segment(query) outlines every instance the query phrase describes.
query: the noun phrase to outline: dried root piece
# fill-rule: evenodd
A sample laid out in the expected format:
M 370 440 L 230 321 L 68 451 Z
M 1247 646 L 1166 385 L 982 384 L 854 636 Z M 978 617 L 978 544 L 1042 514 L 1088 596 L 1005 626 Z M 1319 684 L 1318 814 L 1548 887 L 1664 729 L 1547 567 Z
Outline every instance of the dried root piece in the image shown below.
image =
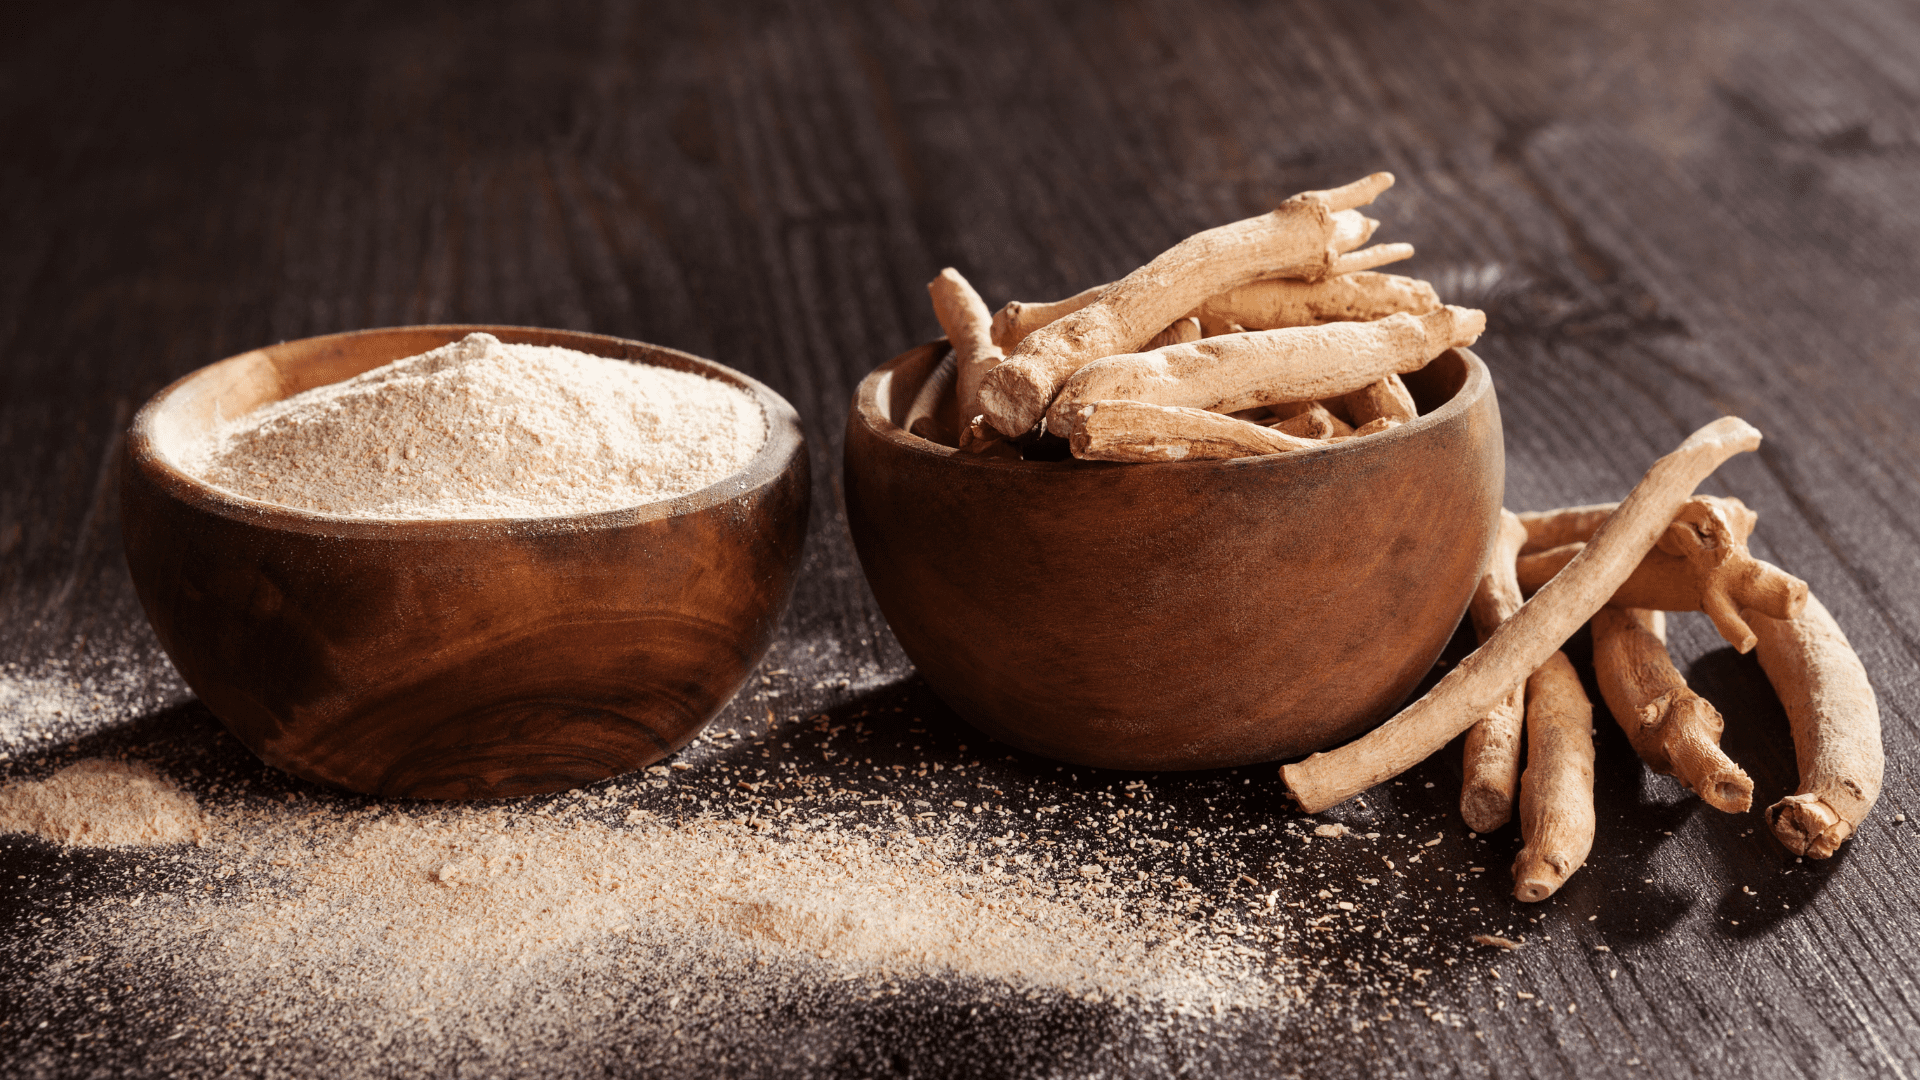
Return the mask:
M 1389 375 L 1343 397 L 1343 403 L 1354 424 L 1362 427 L 1374 420 L 1383 418 L 1403 422 L 1417 418 L 1418 410 L 1411 394 L 1398 374 Z
M 1737 500 L 1701 497 L 1685 505 L 1662 537 L 1658 549 L 1649 553 L 1608 603 L 1617 607 L 1667 611 L 1704 611 L 1729 643 L 1742 653 L 1752 650 L 1758 638 L 1739 612 L 1747 607 L 1777 619 L 1793 619 L 1806 603 L 1807 583 L 1749 554 L 1745 542 L 1753 527 L 1754 513 Z M 1524 591 L 1540 588 L 1578 555 L 1582 545 L 1573 543 L 1519 558 L 1517 572 Z
M 1595 753 L 1591 734 L 1592 708 L 1577 674 L 1563 653 L 1557 651 L 1527 680 L 1527 729 L 1528 763 L 1521 781 L 1520 815 L 1523 846 L 1513 866 L 1514 896 L 1523 902 L 1538 902 L 1552 895 L 1581 867 L 1590 852 L 1596 825 L 1593 795 Z
M 1070 444 L 1073 455 L 1084 459 L 1135 462 L 1211 460 L 1263 455 L 1324 446 L 1320 441 L 1296 438 L 1273 429 L 1219 413 L 1180 407 L 1167 407 L 1122 400 L 1093 401 L 1085 406 Z
M 1794 853 L 1814 858 L 1829 858 L 1855 831 L 1876 802 L 1882 783 L 1884 759 L 1876 697 L 1860 661 L 1841 629 L 1818 599 L 1810 596 L 1800 614 L 1786 621 L 1752 611 L 1744 613 L 1759 635 L 1758 658 L 1791 722 L 1800 779 L 1797 791 L 1769 807 L 1765 815 L 1776 837 Z
M 1617 502 L 1570 507 L 1545 511 L 1524 512 L 1517 515 L 1527 532 L 1527 540 L 1521 551 L 1522 555 L 1540 552 L 1570 543 L 1586 541 L 1616 508 Z
M 1535 670 L 1609 599 L 1665 532 L 1698 484 L 1728 457 L 1758 447 L 1761 433 L 1736 417 L 1724 417 L 1694 432 L 1674 451 L 1658 460 L 1572 563 L 1421 698 L 1369 734 L 1335 750 L 1314 755 L 1280 770 L 1291 795 L 1308 813 L 1321 811 L 1398 774 L 1424 759 L 1485 715 L 1520 680 Z
M 1377 417 L 1354 429 L 1351 435 L 1336 438 L 1331 441 L 1343 441 L 1350 438 L 1357 438 L 1380 433 L 1401 425 L 1403 421 L 1389 417 Z
M 1187 317 L 1175 321 L 1148 342 L 1147 349 L 1154 349 L 1199 340 L 1202 336 L 1199 320 L 1193 317 Z
M 1674 776 L 1710 805 L 1729 813 L 1743 813 L 1751 807 L 1753 782 L 1718 746 L 1725 722 L 1715 708 L 1688 687 L 1672 661 L 1665 640 L 1665 620 L 1662 612 L 1609 606 L 1596 613 L 1591 622 L 1595 670 L 1606 705 L 1642 760 L 1656 772 Z
M 930 441 L 945 443 L 947 434 L 938 416 L 942 404 L 952 398 L 956 377 L 956 360 L 951 350 L 940 361 L 916 393 L 908 412 L 903 426 L 912 434 Z
M 1269 213 L 1192 235 L 1102 292 L 1091 304 L 1026 336 L 1006 362 L 990 372 L 982 389 L 983 412 L 993 427 L 1009 437 L 1024 435 L 1036 425 L 1072 372 L 1100 357 L 1136 351 L 1156 333 L 1210 297 L 1269 276 L 1279 268 L 1304 269 L 1314 279 L 1326 276 L 1341 256 L 1332 246 L 1336 231 L 1335 213 L 1369 203 L 1393 183 L 1391 174 L 1378 173 L 1342 188 L 1297 194 Z
M 1340 323 L 1226 335 L 1142 353 L 1115 355 L 1088 364 L 1070 376 L 1047 414 L 1049 433 L 1070 435 L 1077 412 L 1091 401 L 1121 399 L 1230 412 L 1261 405 L 1345 395 L 1393 373 L 1417 370 L 1448 348 L 1471 344 L 1485 327 L 1483 312 L 1448 306 L 1426 315 L 1395 315 L 1367 323 Z
M 1460 803 L 1462 818 L 1474 832 L 1490 833 L 1509 821 L 1519 777 L 1522 730 L 1526 714 L 1524 681 L 1494 704 L 1467 732 L 1463 762 L 1464 772 Z M 1496 629 L 1519 609 L 1523 598 L 1513 569 L 1516 555 L 1527 534 L 1513 513 L 1504 510 L 1487 569 L 1480 581 L 1467 609 L 1480 643 L 1484 644 Z
M 957 270 L 948 266 L 927 286 L 936 316 L 952 347 L 956 368 L 955 390 L 958 416 L 963 425 L 981 412 L 979 398 L 981 381 L 987 372 L 1004 360 L 1004 353 L 990 338 L 992 315 L 978 294 Z
M 1268 425 L 1284 433 L 1302 438 L 1325 440 L 1354 434 L 1353 428 L 1318 401 L 1291 402 L 1274 406 L 1270 409 L 1278 421 Z
M 1442 306 L 1432 286 L 1424 281 L 1380 273 L 1362 272 L 1330 277 L 1314 283 L 1279 279 L 1248 284 L 1209 299 L 1193 311 L 1207 337 L 1230 331 L 1236 326 L 1243 330 L 1263 330 L 1346 321 L 1370 321 L 1398 313 L 1425 314 Z
M 991 336 L 994 343 L 1004 350 L 1012 350 L 1029 334 L 1091 304 L 1110 284 L 1101 284 L 1089 288 L 1064 300 L 1052 302 L 1032 302 L 1010 301 L 993 316 Z
M 1412 245 L 1403 243 L 1377 245 L 1340 256 L 1334 261 L 1326 276 L 1348 275 L 1371 270 L 1380 266 L 1412 258 L 1416 252 Z M 1286 274 L 1290 277 L 1306 275 Z
M 1427 307 L 1397 306 L 1383 309 L 1373 316 L 1359 313 L 1393 302 L 1386 297 L 1413 288 L 1433 292 L 1425 283 L 1403 278 L 1391 279 L 1409 284 L 1391 287 L 1359 282 L 1362 278 L 1383 276 L 1354 272 L 1362 260 L 1374 265 L 1411 257 L 1412 246 L 1403 244 L 1371 249 L 1339 271 L 1345 284 L 1335 286 L 1326 296 L 1311 301 L 1313 308 L 1326 314 L 1310 321 L 1319 322 L 1380 317 L 1401 310 L 1420 312 L 1439 305 L 1436 298 Z M 1100 284 L 1059 302 L 1009 302 L 993 316 L 992 340 L 1004 350 L 1013 350 L 1028 334 L 1091 304 L 1110 284 Z M 1344 210 L 1334 213 L 1334 235 L 1329 246 L 1342 256 L 1366 243 L 1380 223 L 1353 210 Z M 1316 267 L 1289 267 L 1272 273 L 1274 277 L 1318 277 L 1321 271 Z M 1246 325 L 1219 325 L 1208 329 L 1203 322 L 1203 335 L 1245 331 Z M 1295 289 L 1313 288 L 1302 281 L 1280 282 Z M 1255 328 L 1303 324 L 1294 322 L 1279 322 Z M 1342 297 L 1349 306 L 1343 314 Z

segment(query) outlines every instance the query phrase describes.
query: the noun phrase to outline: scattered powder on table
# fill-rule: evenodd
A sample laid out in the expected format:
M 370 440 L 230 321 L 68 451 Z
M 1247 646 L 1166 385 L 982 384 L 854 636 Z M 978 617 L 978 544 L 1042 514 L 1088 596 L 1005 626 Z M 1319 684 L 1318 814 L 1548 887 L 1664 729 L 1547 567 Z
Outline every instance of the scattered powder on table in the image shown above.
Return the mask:
M 1223 991 L 1205 980 L 1195 950 L 1178 948 L 1182 928 L 1115 919 L 1114 912 L 1032 893 L 1013 881 L 992 882 L 932 858 L 929 851 L 904 852 L 838 831 L 775 838 L 728 822 L 676 823 L 636 810 L 618 827 L 493 811 L 452 810 L 423 817 L 302 817 L 250 814 L 228 823 L 233 841 L 263 843 L 286 869 L 284 898 L 249 908 L 204 907 L 197 928 L 222 949 L 221 963 L 264 964 L 304 982 L 353 984 L 379 1008 L 401 1014 L 469 1010 L 478 971 L 493 982 L 556 951 L 570 951 L 595 938 L 640 928 L 686 940 L 709 937 L 773 955 L 881 974 L 946 973 L 1103 997 L 1218 997 Z
M 213 437 L 181 454 L 180 466 L 209 483 L 248 498 L 323 513 L 370 519 L 466 519 L 548 517 L 619 509 L 683 495 L 720 481 L 743 467 L 766 441 L 767 421 L 756 401 L 742 389 L 698 374 L 599 357 L 563 348 L 502 343 L 490 334 L 475 333 L 456 343 L 270 404 L 222 425 Z
M 94 758 L 78 761 L 42 781 L 21 782 L 0 790 L 0 832 L 34 833 L 61 844 L 90 847 L 167 844 L 199 840 L 207 834 L 206 822 L 195 798 L 145 763 Z
M 1036 865 L 984 861 L 964 832 L 868 834 L 829 825 L 780 828 L 702 817 L 682 821 L 639 808 L 603 815 L 606 804 L 588 796 L 559 813 L 476 807 L 360 807 L 247 799 L 209 803 L 207 839 L 170 862 L 127 863 L 124 895 L 91 900 L 64 921 L 40 985 L 49 1001 L 96 994 L 99 988 L 165 987 L 164 997 L 144 999 L 142 1023 L 169 1032 L 148 1047 L 152 1072 L 195 1072 L 215 1060 L 249 1075 L 447 1075 L 446 1061 L 478 1054 L 505 1073 L 584 1074 L 627 1039 L 667 1056 L 752 1053 L 780 1059 L 780 1016 L 858 1017 L 860 1005 L 937 979 L 970 1008 L 1046 997 L 1082 1008 L 1128 1008 L 1136 1018 L 1218 1016 L 1284 1007 L 1305 996 L 1297 979 L 1267 967 L 1251 950 L 1222 947 L 1222 927 L 1150 894 L 1160 883 L 1106 880 L 1092 865 L 1057 875 Z

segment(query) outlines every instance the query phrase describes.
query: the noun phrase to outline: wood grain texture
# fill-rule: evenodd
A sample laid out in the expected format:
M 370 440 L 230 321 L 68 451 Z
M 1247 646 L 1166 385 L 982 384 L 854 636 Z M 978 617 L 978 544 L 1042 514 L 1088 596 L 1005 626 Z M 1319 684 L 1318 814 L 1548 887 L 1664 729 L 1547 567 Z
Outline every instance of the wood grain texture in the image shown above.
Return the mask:
M 1538 911 L 1515 912 L 1498 873 L 1519 846 L 1513 832 L 1467 837 L 1454 818 L 1458 753 L 1439 755 L 1341 820 L 1383 837 L 1367 848 L 1288 839 L 1272 771 L 1150 778 L 1182 825 L 1221 830 L 1256 816 L 1276 829 L 1229 845 L 1286 902 L 1322 909 L 1324 885 L 1358 894 L 1384 858 L 1423 869 L 1386 882 L 1374 921 L 1353 916 L 1297 947 L 1332 976 L 1316 1006 L 1192 1050 L 1170 1049 L 1095 1006 L 1060 1006 L 975 1022 L 934 1000 L 863 1004 L 853 1027 L 795 1026 L 794 1047 L 820 1049 L 818 1073 L 1240 1075 L 1850 1077 L 1920 1075 L 1920 897 L 1912 758 L 1920 733 L 1920 313 L 1910 281 L 1920 241 L 1920 14 L 1895 0 L 1711 0 L 1691 5 L 1366 0 L 1345 4 L 726 3 L 683 9 L 581 1 L 573 4 L 5 5 L 0 51 L 0 489 L 0 662 L 123 680 L 144 706 L 124 738 L 218 737 L 159 650 L 121 562 L 117 443 L 139 401 L 190 369 L 263 343 L 379 325 L 464 321 L 579 328 L 681 348 L 758 377 L 794 403 L 806 427 L 818 505 L 792 608 L 767 662 L 796 673 L 781 696 L 738 701 L 720 721 L 756 733 L 761 711 L 923 715 L 929 735 L 897 733 L 900 765 L 979 741 L 928 697 L 862 583 L 837 490 L 845 411 L 856 382 L 878 363 L 938 334 L 921 285 L 944 264 L 962 270 L 989 302 L 1060 297 L 1122 275 L 1190 232 L 1260 212 L 1287 195 L 1385 167 L 1400 179 L 1374 213 L 1444 300 L 1488 311 L 1483 356 L 1500 393 L 1513 510 L 1619 499 L 1651 459 L 1723 411 L 1759 426 L 1767 442 L 1710 484 L 1760 512 L 1753 553 L 1808 581 L 1860 652 L 1880 703 L 1889 767 L 1880 806 L 1834 860 L 1796 864 L 1754 816 L 1719 815 L 1642 769 L 1612 724 L 1597 723 L 1597 837 L 1586 867 Z M 1723 747 L 1751 775 L 1760 807 L 1794 790 L 1787 722 L 1757 665 L 1692 616 L 1673 619 L 1670 646 L 1689 683 L 1728 719 Z M 47 1030 L 0 1029 L 41 1072 L 139 1072 L 157 1051 L 124 1017 L 76 1010 Z M 10 941 L 60 913 L 40 885 L 85 868 L 3 842 L 0 905 Z M 1039 805 L 1137 780 L 1014 757 L 986 776 Z M 1370 973 L 1391 956 L 1431 971 L 1418 997 L 1380 992 Z M 7 769 L 40 770 L 67 742 L 20 732 Z M 1528 944 L 1491 962 L 1465 939 L 1511 926 Z M 1277 878 L 1263 870 L 1280 850 L 1313 852 L 1317 873 Z M 715 1061 L 675 1061 L 680 1075 L 719 1075 Z M 37 983 L 20 968 L 4 976 L 24 1001 Z M 1584 635 L 1567 652 L 1590 672 Z

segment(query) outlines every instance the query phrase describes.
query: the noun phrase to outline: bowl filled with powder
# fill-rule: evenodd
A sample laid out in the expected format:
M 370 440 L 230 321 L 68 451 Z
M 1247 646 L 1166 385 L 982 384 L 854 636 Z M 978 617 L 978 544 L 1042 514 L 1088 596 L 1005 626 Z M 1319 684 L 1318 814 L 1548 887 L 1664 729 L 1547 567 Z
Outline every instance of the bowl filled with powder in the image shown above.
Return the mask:
M 121 490 L 126 556 L 141 601 L 161 643 L 188 684 L 236 736 L 266 761 L 310 780 L 392 797 L 487 798 L 560 790 L 639 768 L 675 752 L 728 702 L 764 654 L 789 597 L 806 527 L 810 486 L 807 456 L 795 410 L 765 385 L 712 361 L 642 343 L 578 332 L 508 327 L 428 326 L 363 331 L 288 342 L 233 357 L 192 373 L 155 395 L 135 417 L 126 444 Z

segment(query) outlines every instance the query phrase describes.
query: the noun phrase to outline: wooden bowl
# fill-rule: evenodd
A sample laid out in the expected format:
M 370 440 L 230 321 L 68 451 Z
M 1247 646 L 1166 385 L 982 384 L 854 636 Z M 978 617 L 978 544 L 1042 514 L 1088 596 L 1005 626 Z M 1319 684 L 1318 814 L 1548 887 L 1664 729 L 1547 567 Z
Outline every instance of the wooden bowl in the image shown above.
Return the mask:
M 563 790 L 644 766 L 678 750 L 729 701 L 764 654 L 791 593 L 809 508 L 809 465 L 796 412 L 769 387 L 716 363 L 660 347 L 587 333 L 497 326 L 416 326 L 307 338 L 245 353 L 196 371 L 158 393 L 135 415 L 126 445 L 121 489 L 126 557 L 138 594 L 160 642 L 190 687 L 236 736 L 264 760 L 303 778 L 385 797 L 486 798 Z M 172 450 L 207 432 L 212 422 L 457 340 L 483 330 L 505 342 L 549 345 L 707 375 L 744 389 L 761 404 L 769 423 L 768 441 L 743 470 L 710 487 L 670 500 L 608 512 L 540 519 L 380 521 L 317 514 L 229 495 L 179 471 Z
M 910 434 L 899 426 L 917 390 L 947 349 L 938 341 L 904 353 L 862 380 L 849 415 L 844 464 L 848 522 L 869 583 L 900 644 L 935 691 L 970 723 L 1002 741 L 1052 758 L 1092 766 L 1145 770 L 1227 767 L 1295 756 L 1349 740 L 1385 718 L 1433 664 L 1466 608 L 1493 542 L 1503 493 L 1504 460 L 1498 407 L 1488 369 L 1467 350 L 1453 350 L 1406 380 L 1423 414 L 1398 429 L 1322 449 L 1240 460 L 1144 464 L 1000 460 L 969 455 Z

